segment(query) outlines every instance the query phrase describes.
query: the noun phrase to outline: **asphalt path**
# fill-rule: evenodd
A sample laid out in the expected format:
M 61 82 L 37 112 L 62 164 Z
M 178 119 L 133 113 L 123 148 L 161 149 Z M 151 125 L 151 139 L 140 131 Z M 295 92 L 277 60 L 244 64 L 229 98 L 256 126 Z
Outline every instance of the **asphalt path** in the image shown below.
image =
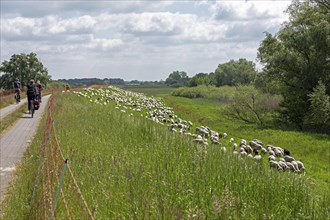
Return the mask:
M 18 164 L 20 163 L 25 151 L 29 145 L 32 141 L 43 114 L 47 108 L 50 95 L 42 97 L 42 102 L 40 108 L 36 110 L 33 118 L 31 118 L 31 115 L 26 112 L 17 120 L 13 126 L 8 129 L 4 133 L 0 135 L 0 203 L 2 202 L 6 194 L 10 181 L 12 180 L 13 174 Z M 0 114 L 1 118 L 4 117 L 17 108 L 21 105 L 26 104 L 26 99 L 24 103 L 23 99 L 19 104 L 14 104 L 0 110 Z M 0 214 L 1 216 L 1 209 Z

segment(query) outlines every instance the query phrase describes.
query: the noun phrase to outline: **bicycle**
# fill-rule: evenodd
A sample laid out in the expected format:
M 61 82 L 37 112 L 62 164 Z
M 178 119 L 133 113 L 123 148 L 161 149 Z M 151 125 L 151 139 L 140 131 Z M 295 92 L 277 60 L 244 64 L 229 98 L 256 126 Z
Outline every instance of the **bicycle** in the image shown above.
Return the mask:
M 30 101 L 30 108 L 31 118 L 33 118 L 35 109 L 34 106 L 34 99 L 33 97 Z

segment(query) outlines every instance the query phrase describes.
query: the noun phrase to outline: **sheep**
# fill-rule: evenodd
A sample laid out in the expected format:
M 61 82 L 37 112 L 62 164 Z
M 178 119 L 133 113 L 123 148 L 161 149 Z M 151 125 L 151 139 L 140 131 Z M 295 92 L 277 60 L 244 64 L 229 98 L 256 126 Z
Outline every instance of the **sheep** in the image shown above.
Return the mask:
M 292 156 L 290 154 L 290 151 L 286 149 L 284 149 L 284 155 Z
M 241 157 L 243 157 L 247 156 L 247 152 L 243 151 L 241 151 L 240 154 Z
M 194 141 L 195 143 L 204 145 L 208 146 L 208 144 L 207 140 L 203 139 L 199 134 L 198 137 L 195 139 L 193 139 L 193 143 Z
M 278 162 L 278 163 L 280 167 L 282 167 L 283 170 L 288 170 L 289 168 L 285 162 L 281 161 Z
M 234 138 L 230 138 L 230 143 L 234 142 Z
M 275 161 L 276 159 L 274 155 L 270 155 L 268 159 L 270 161 Z
M 273 156 L 275 156 L 275 152 L 272 150 L 268 150 L 269 154 Z
M 296 161 L 292 161 L 291 163 L 294 167 L 296 172 L 300 172 L 299 171 L 298 163 Z
M 288 169 L 295 172 L 299 172 L 294 165 L 290 162 L 286 162 L 286 165 L 290 168 Z
M 271 160 L 270 159 L 269 164 L 270 168 L 273 168 L 282 169 L 279 165 L 277 161 Z
M 286 162 L 291 162 L 295 160 L 293 157 L 286 155 L 283 157 Z
M 221 147 L 221 151 L 225 153 L 226 153 L 227 150 L 226 147 Z
M 304 171 L 305 169 L 304 164 L 300 161 L 296 161 L 297 164 L 300 171 Z
M 262 146 L 261 151 L 263 154 L 267 154 L 269 152 L 263 147 Z
M 233 145 L 233 153 L 234 155 L 238 155 L 238 153 L 236 149 L 237 145 L 235 142 Z
M 255 161 L 261 161 L 262 157 L 261 155 L 255 155 L 254 158 Z

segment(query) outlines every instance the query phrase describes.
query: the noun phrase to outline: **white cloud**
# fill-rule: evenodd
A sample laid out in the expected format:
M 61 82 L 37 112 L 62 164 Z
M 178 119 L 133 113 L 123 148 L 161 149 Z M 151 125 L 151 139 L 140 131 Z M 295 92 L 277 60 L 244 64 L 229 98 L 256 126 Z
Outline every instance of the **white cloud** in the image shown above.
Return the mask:
M 45 2 L 23 1 L 6 1 L 1 3 L 1 62 L 15 53 L 23 53 L 36 52 L 55 79 L 73 77 L 111 77 L 112 74 L 125 79 L 157 80 L 166 78 L 168 74 L 174 70 L 182 70 L 191 75 L 201 72 L 207 72 L 214 71 L 217 65 L 231 59 L 246 58 L 254 61 L 259 43 L 264 38 L 263 31 L 274 33 L 278 30 L 280 25 L 287 17 L 282 12 L 289 2 L 200 1 L 179 1 L 129 1 L 125 2 L 109 1 L 49 1 Z M 78 74 L 73 76 L 68 74 Z

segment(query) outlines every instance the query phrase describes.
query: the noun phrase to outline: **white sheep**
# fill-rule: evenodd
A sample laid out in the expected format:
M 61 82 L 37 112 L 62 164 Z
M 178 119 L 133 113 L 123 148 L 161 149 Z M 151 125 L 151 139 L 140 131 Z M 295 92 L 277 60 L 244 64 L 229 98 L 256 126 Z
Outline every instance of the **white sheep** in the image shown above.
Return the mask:
M 298 167 L 300 171 L 304 171 L 305 169 L 304 164 L 300 161 L 296 161 L 296 162 L 298 165 Z
M 291 162 L 295 160 L 293 157 L 286 155 L 283 157 L 286 162 Z

